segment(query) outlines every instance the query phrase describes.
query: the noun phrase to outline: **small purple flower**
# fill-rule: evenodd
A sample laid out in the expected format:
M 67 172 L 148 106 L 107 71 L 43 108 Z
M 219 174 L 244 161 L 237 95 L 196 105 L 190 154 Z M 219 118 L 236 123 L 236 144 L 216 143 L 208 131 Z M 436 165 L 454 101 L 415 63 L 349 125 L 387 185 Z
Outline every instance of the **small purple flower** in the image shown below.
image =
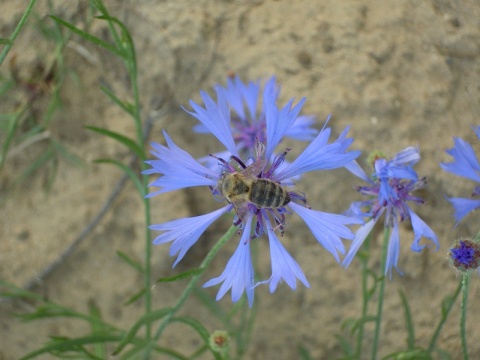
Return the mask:
M 220 157 L 227 157 L 231 155 L 246 157 L 253 155 L 257 141 L 267 145 L 267 159 L 273 154 L 274 146 L 268 146 L 267 136 L 275 147 L 280 141 L 279 133 L 297 140 L 308 141 L 314 138 L 318 131 L 310 126 L 315 122 L 315 117 L 299 115 L 300 110 L 303 105 L 305 98 L 292 108 L 293 98 L 282 109 L 278 109 L 275 104 L 280 92 L 274 76 L 267 82 L 264 88 L 262 97 L 260 93 L 261 88 L 258 82 L 243 83 L 239 77 L 227 78 L 226 87 L 218 85 L 214 87 L 218 98 L 216 104 L 208 94 L 202 91 L 201 96 L 206 108 L 203 108 L 191 100 L 190 103 L 194 112 L 186 111 L 202 122 L 194 127 L 195 131 L 201 133 L 211 133 L 218 137 L 219 132 L 225 133 L 231 128 L 232 139 L 236 144 L 235 150 L 229 138 L 228 145 L 224 143 L 229 153 L 215 154 Z M 277 132 L 279 127 L 286 127 L 285 131 Z M 205 157 L 204 161 L 212 159 Z
M 472 271 L 478 269 L 480 272 L 480 245 L 478 240 L 466 239 L 462 239 L 455 241 L 454 245 L 450 248 L 450 252 L 449 256 L 453 266 L 460 271 L 464 272 L 467 271 Z
M 445 151 L 453 157 L 454 161 L 449 163 L 441 163 L 440 165 L 443 170 L 454 174 L 480 183 L 480 164 L 471 145 L 467 142 L 460 138 L 454 136 L 454 147 Z M 455 217 L 457 224 L 469 213 L 474 210 L 480 208 L 480 200 L 463 198 L 447 198 L 455 209 Z M 472 193 L 472 197 L 480 195 L 480 186 L 476 186 Z M 480 127 L 473 128 L 473 129 L 479 139 L 480 137 Z
M 344 166 L 359 156 L 360 151 L 347 151 L 354 139 L 347 138 L 348 127 L 333 143 L 328 143 L 331 128 L 323 128 L 296 160 L 285 166 L 284 159 L 289 150 L 279 155 L 267 157 L 264 145 L 258 141 L 255 147 L 256 157 L 243 162 L 238 156 L 232 155 L 230 162 L 214 155 L 222 171 L 215 171 L 201 164 L 190 155 L 176 145 L 164 131 L 167 146 L 154 143 L 152 154 L 158 159 L 147 161 L 151 168 L 143 173 L 162 175 L 149 185 L 161 188 L 147 197 L 183 188 L 195 186 L 204 186 L 209 188 L 214 198 L 227 200 L 227 205 L 209 214 L 170 221 L 164 224 L 152 225 L 151 229 L 163 232 L 153 240 L 155 244 L 171 242 L 170 256 L 178 254 L 174 267 L 196 242 L 208 226 L 225 213 L 235 209 L 234 223 L 242 234 L 237 248 L 222 274 L 206 283 L 205 287 L 222 283 L 217 296 L 217 300 L 223 297 L 227 291 L 231 288 L 232 300 L 237 301 L 245 290 L 250 305 L 252 305 L 255 284 L 253 267 L 250 256 L 250 241 L 266 233 L 269 239 L 272 270 L 271 278 L 260 283 L 270 283 L 270 292 L 274 292 L 280 280 L 284 280 L 292 289 L 296 289 L 296 278 L 308 287 L 308 281 L 299 266 L 282 245 L 274 232 L 278 230 L 283 236 L 286 216 L 295 212 L 303 219 L 317 240 L 321 244 L 339 261 L 338 251 L 344 255 L 345 251 L 341 238 L 353 239 L 353 234 L 346 225 L 361 222 L 355 218 L 312 210 L 307 204 L 305 194 L 288 189 L 293 185 L 287 179 L 310 171 L 332 169 Z M 257 205 L 250 200 L 230 198 L 221 192 L 224 177 L 239 174 L 255 182 L 262 181 L 279 191 L 276 186 L 287 189 L 283 204 Z M 220 141 L 227 146 L 231 138 L 231 131 L 217 132 Z M 278 142 L 289 128 L 279 125 L 272 133 L 281 135 L 275 138 Z M 267 133 L 267 143 L 273 144 Z
M 418 149 L 413 147 L 408 147 L 396 155 L 393 159 L 388 161 L 381 156 L 377 156 L 374 161 L 375 170 L 370 179 L 355 161 L 345 167 L 354 174 L 365 181 L 370 185 L 356 187 L 360 193 L 369 197 L 369 201 L 353 202 L 346 215 L 371 219 L 358 229 L 349 251 L 341 264 L 346 267 L 350 264 L 358 250 L 383 213 L 385 213 L 384 226 L 392 229 L 389 241 L 385 271 L 391 273 L 392 267 L 397 268 L 400 247 L 399 228 L 398 223 L 409 219 L 414 232 L 414 240 L 411 246 L 412 251 L 420 252 L 425 246 L 419 243 L 422 236 L 430 239 L 438 249 L 439 245 L 437 237 L 427 224 L 416 215 L 406 202 L 410 201 L 423 204 L 423 200 L 412 195 L 412 192 L 425 186 L 426 178 L 419 179 L 412 166 L 420 160 L 420 155 Z

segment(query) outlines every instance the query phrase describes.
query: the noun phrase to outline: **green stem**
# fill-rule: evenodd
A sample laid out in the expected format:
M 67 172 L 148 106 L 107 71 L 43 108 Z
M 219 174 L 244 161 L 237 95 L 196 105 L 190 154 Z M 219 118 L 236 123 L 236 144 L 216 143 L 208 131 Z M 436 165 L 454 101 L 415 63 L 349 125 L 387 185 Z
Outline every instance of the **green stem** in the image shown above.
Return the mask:
M 150 198 L 143 198 L 144 203 L 145 221 L 146 226 L 145 231 L 145 269 L 144 276 L 146 293 L 145 294 L 145 314 L 151 313 L 152 307 L 151 282 L 151 255 L 152 251 L 151 234 L 149 227 L 151 223 L 151 213 Z M 131 43 L 132 60 L 132 64 L 127 64 L 131 78 L 133 98 L 134 98 L 134 119 L 136 130 L 137 142 L 145 152 L 145 144 L 146 140 L 143 134 L 143 130 L 140 111 L 140 106 L 137 76 L 137 68 L 135 62 L 135 50 L 133 47 L 133 43 Z M 148 176 L 143 174 L 142 179 L 144 188 L 148 189 Z M 146 328 L 146 338 L 150 340 L 151 334 L 151 324 L 149 323 Z M 140 170 L 143 172 L 147 167 L 144 161 L 140 161 Z
M 467 345 L 466 332 L 466 327 L 467 305 L 467 300 L 469 291 L 470 279 L 470 272 L 464 272 L 462 276 L 462 291 L 461 310 L 460 327 L 460 331 L 462 346 L 462 352 L 464 360 L 469 360 Z
M 3 62 L 11 48 L 12 48 L 17 36 L 27 21 L 30 14 L 33 9 L 36 0 L 30 0 L 30 1 L 23 15 L 9 39 L 10 43 L 6 44 L 1 54 L 0 55 L 0 66 L 1 66 Z
M 192 277 L 190 281 L 177 301 L 170 311 L 162 320 L 153 338 L 147 346 L 145 350 L 144 359 L 148 359 L 151 351 L 168 325 L 170 321 L 187 299 L 202 275 L 212 262 L 219 251 L 223 246 L 237 231 L 237 227 L 232 225 L 227 231 L 212 248 L 203 261 L 200 266 L 200 272 Z
M 428 354 L 432 354 L 431 353 L 434 349 L 437 340 L 443 327 L 452 308 L 462 288 L 462 282 L 459 282 L 458 286 L 448 304 L 446 308 L 442 310 L 441 318 L 439 323 L 430 342 L 428 349 Z
M 369 256 L 370 240 L 370 236 L 368 236 L 363 245 L 363 250 L 366 256 L 362 256 L 362 302 L 362 306 L 361 321 L 359 326 L 357 339 L 356 346 L 356 354 L 355 358 L 360 359 L 362 352 L 363 335 L 364 331 L 365 320 L 367 316 L 368 304 L 370 297 L 368 293 L 368 282 L 367 284 L 368 276 L 368 264 Z
M 379 278 L 380 286 L 378 296 L 378 302 L 377 313 L 375 319 L 375 329 L 373 342 L 372 347 L 372 354 L 371 359 L 376 360 L 377 358 L 378 345 L 379 341 L 383 308 L 384 293 L 385 287 L 385 273 L 386 261 L 388 249 L 388 243 L 390 232 L 390 228 L 385 226 L 384 231 L 384 238 L 382 247 L 381 270 L 384 274 Z
M 152 246 L 151 241 L 151 233 L 149 227 L 151 221 L 150 218 L 150 201 L 147 197 L 144 200 L 145 224 L 146 224 L 145 235 L 145 260 L 144 277 L 146 293 L 145 294 L 145 312 L 146 314 L 150 313 L 152 308 L 151 293 L 151 251 Z M 149 324 L 146 328 L 146 336 L 149 340 L 151 336 L 151 325 Z M 147 188 L 148 185 L 145 181 L 147 177 L 143 176 L 144 187 Z

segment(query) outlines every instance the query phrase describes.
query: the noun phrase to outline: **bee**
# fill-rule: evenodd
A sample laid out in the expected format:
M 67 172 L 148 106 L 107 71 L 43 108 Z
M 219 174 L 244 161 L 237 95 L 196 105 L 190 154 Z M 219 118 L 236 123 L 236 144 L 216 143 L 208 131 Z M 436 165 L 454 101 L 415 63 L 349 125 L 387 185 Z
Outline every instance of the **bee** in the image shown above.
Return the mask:
M 267 161 L 262 159 L 255 162 L 238 172 L 231 173 L 225 172 L 218 181 L 217 188 L 223 197 L 233 206 L 240 221 L 243 223 L 248 212 L 248 203 L 252 204 L 259 208 L 270 208 L 274 209 L 287 205 L 291 200 L 289 193 L 283 186 L 273 180 L 258 178 L 258 176 L 265 167 Z

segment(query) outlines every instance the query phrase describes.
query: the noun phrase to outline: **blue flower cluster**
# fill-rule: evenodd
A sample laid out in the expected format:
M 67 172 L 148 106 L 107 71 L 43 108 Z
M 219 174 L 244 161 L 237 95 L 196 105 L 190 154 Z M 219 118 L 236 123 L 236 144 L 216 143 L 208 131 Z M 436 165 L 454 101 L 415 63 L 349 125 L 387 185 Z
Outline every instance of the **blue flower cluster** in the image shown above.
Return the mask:
M 480 183 L 480 164 L 471 145 L 463 139 L 454 136 L 454 147 L 445 151 L 453 157 L 453 162 L 440 164 L 443 170 L 454 174 Z M 447 198 L 452 205 L 455 211 L 455 217 L 458 224 L 467 214 L 476 209 L 480 208 L 480 200 L 472 198 L 471 199 L 463 198 Z M 472 197 L 480 195 L 480 186 L 476 186 L 472 193 Z M 474 127 L 473 129 L 477 137 L 480 139 L 480 127 Z
M 360 227 L 346 257 L 341 265 L 347 267 L 374 226 L 383 213 L 385 213 L 384 228 L 391 228 L 385 271 L 391 273 L 392 267 L 397 268 L 400 246 L 399 223 L 409 219 L 413 228 L 414 238 L 411 248 L 414 251 L 419 252 L 426 246 L 419 243 L 422 237 L 428 238 L 435 244 L 437 249 L 439 248 L 438 238 L 428 225 L 407 205 L 409 201 L 424 204 L 423 200 L 412 195 L 412 192 L 425 186 L 426 178 L 419 178 L 413 167 L 420 159 L 419 149 L 412 147 L 408 147 L 394 156 L 390 161 L 379 155 L 374 161 L 374 172 L 369 178 L 356 161 L 349 164 L 345 167 L 361 179 L 367 182 L 369 186 L 363 186 L 356 188 L 360 193 L 369 197 L 369 201 L 353 202 L 347 214 L 361 218 L 369 218 L 370 220 Z
M 349 128 L 344 129 L 336 139 L 330 140 L 331 132 L 327 120 L 321 130 L 314 129 L 315 117 L 299 115 L 306 98 L 295 104 L 293 98 L 283 107 L 278 107 L 279 88 L 274 77 L 262 88 L 258 82 L 244 83 L 236 76 L 227 80 L 226 86 L 215 86 L 216 101 L 205 92 L 201 92 L 203 106 L 190 101 L 192 111 L 184 109 L 200 122 L 193 131 L 213 134 L 224 147 L 224 151 L 196 159 L 175 144 L 164 130 L 166 145 L 152 143 L 154 159 L 146 162 L 152 167 L 143 173 L 161 175 L 149 185 L 159 188 L 147 197 L 188 187 L 202 186 L 207 188 L 215 199 L 224 201 L 224 206 L 208 214 L 173 220 L 162 224 L 152 225 L 150 229 L 161 232 L 154 240 L 154 244 L 171 243 L 170 256 L 177 256 L 173 266 L 177 264 L 211 224 L 226 213 L 234 212 L 233 224 L 239 228 L 238 246 L 221 274 L 205 283 L 204 287 L 220 285 L 217 301 L 231 289 L 232 301 L 238 301 L 245 292 L 251 306 L 255 287 L 260 284 L 269 284 L 270 291 L 274 292 L 281 281 L 285 282 L 294 290 L 298 280 L 309 288 L 309 282 L 298 264 L 285 248 L 277 235 L 284 235 L 287 217 L 295 213 L 303 220 L 317 241 L 340 262 L 340 256 L 346 253 L 342 239 L 353 241 L 342 263 L 345 267 L 349 265 L 369 233 L 384 214 L 384 227 L 391 228 L 385 274 L 398 266 L 400 242 L 399 222 L 410 221 L 415 236 L 411 246 L 412 251 L 420 251 L 426 246 L 419 243 L 423 236 L 439 248 L 438 238 L 432 230 L 413 210 L 408 203 L 425 203 L 411 193 L 426 185 L 426 178 L 419 178 L 413 167 L 420 159 L 419 149 L 409 146 L 389 160 L 383 156 L 377 156 L 372 164 L 375 171 L 368 177 L 355 160 L 361 152 L 349 149 L 354 139 L 347 137 Z M 344 167 L 368 184 L 356 189 L 368 199 L 352 203 L 346 214 L 334 214 L 311 209 L 307 202 L 307 195 L 295 190 L 293 180 L 313 171 L 337 169 Z M 470 147 L 460 139 L 456 139 L 454 148 L 447 152 L 455 158 L 455 163 L 441 165 L 446 170 L 480 182 L 480 166 Z M 256 281 L 250 250 L 250 243 L 265 234 L 269 241 L 271 265 L 271 277 L 265 280 Z M 304 151 L 295 159 L 287 161 L 289 149 L 277 150 L 284 137 L 309 142 Z M 480 206 L 480 200 L 474 203 L 455 198 L 450 200 L 456 208 L 457 221 L 469 211 Z M 348 225 L 360 225 L 355 234 Z

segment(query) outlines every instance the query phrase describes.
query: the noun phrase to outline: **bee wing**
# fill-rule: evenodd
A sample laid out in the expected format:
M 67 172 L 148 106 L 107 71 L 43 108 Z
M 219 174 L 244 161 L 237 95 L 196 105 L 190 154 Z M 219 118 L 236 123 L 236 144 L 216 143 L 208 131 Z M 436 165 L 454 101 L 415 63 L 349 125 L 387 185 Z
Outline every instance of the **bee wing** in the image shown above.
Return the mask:
M 244 223 L 246 222 L 246 218 L 248 211 L 248 201 L 244 199 L 238 198 L 234 198 L 236 199 L 230 199 L 236 213 L 241 222 Z
M 247 178 L 252 179 L 257 179 L 258 175 L 265 167 L 267 163 L 266 159 L 262 159 L 256 161 L 250 165 L 248 166 L 242 171 L 239 173 L 241 174 Z

